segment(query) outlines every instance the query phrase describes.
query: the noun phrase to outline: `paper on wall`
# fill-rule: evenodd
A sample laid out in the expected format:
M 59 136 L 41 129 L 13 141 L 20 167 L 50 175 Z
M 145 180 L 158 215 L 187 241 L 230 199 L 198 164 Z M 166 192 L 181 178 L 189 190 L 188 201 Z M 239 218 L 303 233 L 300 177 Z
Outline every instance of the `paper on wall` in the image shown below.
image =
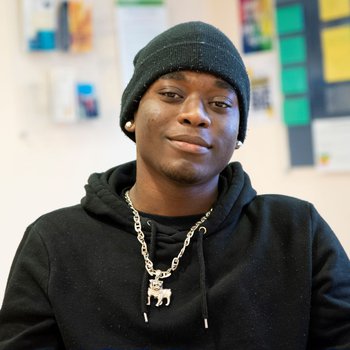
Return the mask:
M 323 62 L 324 78 L 326 82 L 330 83 L 346 81 L 350 80 L 350 67 L 349 63 L 350 51 L 350 25 L 348 24 L 323 29 L 321 33 L 322 48 L 323 54 Z
M 77 112 L 76 101 L 76 71 L 72 68 L 65 68 L 58 68 L 50 70 L 50 83 L 51 103 L 52 115 L 54 122 L 59 123 L 73 123 L 78 121 L 79 117 Z
M 133 73 L 133 60 L 136 53 L 152 39 L 157 35 L 164 31 L 167 27 L 167 23 L 166 10 L 165 6 L 162 2 L 148 5 L 146 1 L 141 1 L 131 4 L 133 5 L 120 5 L 116 6 L 116 28 L 120 46 L 120 52 L 122 72 L 122 78 L 123 86 L 126 86 Z
M 334 20 L 345 17 L 350 16 L 350 1 L 348 0 L 319 0 L 319 5 L 320 17 L 323 21 L 327 21 Z
M 276 116 L 280 115 L 279 110 L 280 108 L 278 76 L 275 68 L 276 64 L 276 56 L 274 52 L 262 54 L 256 57 L 250 55 L 245 56 L 245 61 L 250 79 L 251 85 L 251 93 L 249 118 L 251 122 L 265 123 L 277 120 Z
M 317 119 L 313 120 L 312 125 L 314 152 L 314 157 L 317 168 L 324 171 L 350 171 L 350 116 L 348 117 L 331 118 Z

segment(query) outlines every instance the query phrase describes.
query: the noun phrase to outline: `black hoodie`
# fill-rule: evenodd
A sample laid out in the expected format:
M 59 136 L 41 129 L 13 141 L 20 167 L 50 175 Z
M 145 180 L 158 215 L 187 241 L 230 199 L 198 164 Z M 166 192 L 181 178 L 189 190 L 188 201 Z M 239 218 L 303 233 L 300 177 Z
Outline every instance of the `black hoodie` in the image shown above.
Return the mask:
M 0 315 L 0 350 L 53 349 L 81 350 L 162 349 L 220 349 L 255 350 L 350 349 L 350 263 L 338 240 L 310 203 L 288 197 L 273 195 L 257 196 L 239 163 L 231 163 L 220 175 L 219 196 L 208 219 L 203 225 L 207 232 L 196 231 L 177 268 L 164 282 L 164 288 L 170 288 L 172 292 L 170 305 L 156 307 L 153 299 L 150 306 L 146 306 L 148 280 L 140 245 L 135 232 L 132 212 L 124 199 L 124 192 L 135 183 L 135 163 L 131 162 L 90 177 L 83 200 L 80 205 L 55 211 L 41 217 L 28 228 L 19 247 L 12 266 Z M 155 268 L 166 269 L 182 247 L 187 233 L 200 216 L 178 217 L 162 217 L 141 213 L 141 223 Z M 209 328 L 204 328 L 203 317 L 208 318 Z M 144 319 L 144 311 L 148 316 L 148 324 Z

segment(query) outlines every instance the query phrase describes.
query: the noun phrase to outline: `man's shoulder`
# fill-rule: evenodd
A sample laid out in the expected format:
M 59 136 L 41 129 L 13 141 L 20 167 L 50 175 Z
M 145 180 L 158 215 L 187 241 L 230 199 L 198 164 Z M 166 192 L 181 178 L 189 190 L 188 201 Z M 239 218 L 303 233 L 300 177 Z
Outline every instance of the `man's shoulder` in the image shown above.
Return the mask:
M 250 208 L 260 209 L 266 212 L 281 214 L 292 213 L 297 214 L 295 213 L 310 215 L 311 208 L 313 207 L 311 203 L 305 200 L 290 196 L 286 195 L 278 194 L 261 194 L 256 196 L 250 204 Z
M 80 231 L 85 226 L 89 225 L 90 218 L 80 204 L 70 206 L 66 207 L 57 209 L 42 215 L 29 226 L 29 230 L 33 232 L 37 232 L 43 239 L 48 238 L 53 238 L 58 235 L 66 234 L 67 232 L 76 231 L 76 230 Z
M 75 205 L 59 208 L 46 213 L 40 216 L 35 222 L 36 223 L 41 223 L 57 221 L 66 221 L 72 218 L 74 218 L 74 219 L 78 216 L 84 215 L 85 212 L 80 204 L 75 204 Z
M 289 205 L 308 206 L 310 205 L 310 202 L 306 201 L 306 200 L 291 196 L 282 194 L 260 194 L 255 197 L 255 200 L 259 201 L 266 202 L 273 204 Z

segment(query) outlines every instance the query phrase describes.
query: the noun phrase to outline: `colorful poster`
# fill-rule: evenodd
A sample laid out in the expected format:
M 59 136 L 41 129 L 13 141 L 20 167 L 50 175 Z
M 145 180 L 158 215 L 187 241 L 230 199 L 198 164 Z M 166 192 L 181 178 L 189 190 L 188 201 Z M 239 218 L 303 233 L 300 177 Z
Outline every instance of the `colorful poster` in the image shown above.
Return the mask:
M 22 12 L 24 37 L 26 50 L 31 51 L 50 51 L 56 49 L 56 43 L 55 38 L 57 26 L 56 23 L 56 0 L 22 0 Z
M 243 52 L 247 53 L 271 50 L 273 41 L 273 33 L 274 29 L 273 20 L 273 9 L 272 0 L 240 0 L 241 10 L 241 19 L 243 31 Z
M 81 0 L 74 1 L 68 1 L 68 19 L 70 38 L 70 44 L 69 51 L 77 53 L 82 53 L 91 51 L 93 45 L 92 42 L 93 33 L 92 24 L 92 7 L 87 3 Z
M 68 67 L 62 67 L 58 68 L 55 68 L 50 71 L 50 95 L 51 114 L 55 123 L 66 124 L 76 123 L 81 120 L 99 117 L 99 107 L 95 84 L 91 82 L 82 82 L 77 79 L 77 72 L 75 69 Z
M 99 111 L 97 98 L 96 91 L 94 84 L 90 83 L 77 83 L 76 89 L 78 100 L 78 105 L 79 117 L 83 119 L 88 119 L 95 118 L 99 116 Z
M 284 99 L 282 108 L 285 123 L 288 127 L 288 132 L 292 165 L 308 164 L 312 165 L 316 162 L 328 168 L 341 168 L 341 159 L 346 152 L 336 149 L 343 142 L 343 149 L 350 149 L 349 142 L 344 141 L 344 134 L 339 133 L 341 128 L 331 123 L 342 117 L 342 124 L 349 139 L 350 129 L 344 124 L 345 116 L 350 116 L 350 66 L 349 62 L 350 52 L 350 0 L 300 0 L 296 1 L 286 0 L 276 0 L 276 23 L 279 46 L 281 89 Z M 338 143 L 338 138 L 343 140 Z M 314 151 L 317 146 L 319 151 Z

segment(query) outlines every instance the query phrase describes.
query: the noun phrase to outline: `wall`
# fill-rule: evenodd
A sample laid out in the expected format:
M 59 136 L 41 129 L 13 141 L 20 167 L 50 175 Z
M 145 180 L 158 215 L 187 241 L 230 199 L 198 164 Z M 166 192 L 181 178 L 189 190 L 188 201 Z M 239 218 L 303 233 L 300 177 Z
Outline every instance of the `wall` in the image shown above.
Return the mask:
M 134 158 L 134 146 L 119 130 L 117 119 L 121 94 L 118 48 L 116 40 L 113 7 L 113 0 L 93 0 L 95 5 L 96 47 L 93 53 L 83 57 L 52 54 L 45 55 L 24 53 L 20 45 L 19 10 L 17 0 L 0 0 L 0 92 L 0 102 L 2 107 L 0 137 L 2 171 L 1 175 L 2 189 L 0 232 L 0 301 L 3 294 L 10 265 L 26 226 L 42 214 L 56 208 L 77 203 L 83 195 L 83 187 L 90 173 L 100 171 Z M 311 168 L 289 169 L 286 132 L 282 124 L 255 125 L 250 123 L 247 140 L 243 148 L 234 155 L 234 159 L 241 161 L 251 177 L 254 185 L 260 193 L 272 192 L 289 194 L 312 201 L 336 231 L 346 250 L 350 253 L 350 239 L 347 220 L 349 214 L 350 174 L 324 175 Z M 47 73 L 50 67 L 57 65 L 76 65 L 77 61 L 83 72 L 93 75 L 97 81 L 102 102 L 102 118 L 97 121 L 70 126 L 57 126 L 50 123 L 48 102 Z M 238 0 L 168 0 L 169 24 L 196 19 L 208 21 L 222 29 L 239 45 L 239 27 L 237 7 Z
M 350 252 L 350 236 L 348 220 L 350 209 L 348 201 L 350 194 L 350 173 L 342 173 L 330 174 L 320 173 L 311 167 L 289 168 L 287 132 L 282 123 L 262 124 L 249 122 L 247 138 L 243 148 L 234 154 L 234 159 L 240 161 L 250 176 L 253 184 L 259 193 L 281 193 L 301 198 L 312 202 L 334 230 L 349 256 Z M 233 41 L 239 45 L 240 36 L 239 17 L 237 10 L 239 1 L 222 0 L 217 2 L 213 0 L 210 2 L 211 22 L 229 34 Z
M 94 53 L 86 56 L 72 56 L 53 54 L 28 54 L 23 51 L 20 42 L 21 35 L 19 24 L 19 0 L 1 0 L 0 5 L 0 41 L 1 45 L 0 62 L 1 119 L 0 140 L 1 144 L 2 192 L 0 230 L 0 301 L 2 298 L 10 265 L 20 240 L 27 225 L 44 213 L 60 207 L 77 203 L 83 195 L 84 191 L 83 187 L 89 174 L 106 169 L 134 157 L 134 146 L 118 128 L 118 114 L 121 94 L 119 80 L 117 46 L 115 41 L 113 2 L 108 0 L 95 0 L 95 8 L 96 36 Z M 51 123 L 49 113 L 47 75 L 50 68 L 62 65 L 79 66 L 82 72 L 96 77 L 102 104 L 102 119 L 76 125 L 55 125 Z

